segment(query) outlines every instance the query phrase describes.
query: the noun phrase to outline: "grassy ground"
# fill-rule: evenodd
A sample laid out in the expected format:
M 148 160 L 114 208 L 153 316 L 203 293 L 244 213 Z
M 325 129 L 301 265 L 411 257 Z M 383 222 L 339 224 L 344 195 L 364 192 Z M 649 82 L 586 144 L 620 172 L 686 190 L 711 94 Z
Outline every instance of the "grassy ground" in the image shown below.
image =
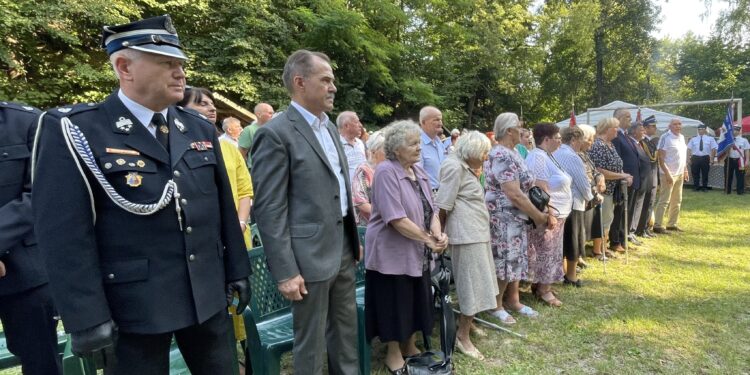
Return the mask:
M 454 356 L 457 374 L 653 374 L 750 374 L 750 260 L 750 198 L 724 195 L 718 192 L 696 193 L 685 190 L 680 226 L 687 232 L 676 235 L 665 235 L 646 241 L 645 245 L 631 253 L 626 265 L 624 255 L 607 263 L 605 276 L 601 262 L 589 260 L 590 267 L 583 273 L 584 289 L 556 287 L 564 306 L 559 309 L 547 307 L 525 295 L 525 302 L 540 312 L 542 316 L 535 320 L 520 318 L 512 330 L 529 335 L 525 340 L 488 329 L 489 337 L 473 339 L 487 359 L 480 362 L 458 354 Z M 373 369 L 375 374 L 385 374 L 381 360 L 386 350 L 383 345 L 375 343 L 373 347 Z M 17 370 L 0 371 L 0 375 L 21 374 Z M 440 343 L 436 334 L 432 343 Z M 496 323 L 492 317 L 481 316 Z M 284 362 L 289 363 L 289 354 Z
M 750 244 L 750 198 L 724 195 L 718 192 L 696 193 L 686 190 L 679 225 L 687 232 L 677 235 L 661 235 L 631 253 L 627 265 L 623 256 L 608 262 L 606 276 L 601 262 L 588 260 L 590 267 L 581 275 L 586 285 L 580 289 L 556 287 L 564 306 L 559 309 L 547 307 L 527 296 L 524 302 L 541 312 L 541 317 L 535 320 L 520 318 L 512 329 L 529 337 L 525 340 L 492 330 L 487 338 L 472 339 L 487 359 L 481 362 L 459 354 L 455 355 L 457 374 L 635 374 L 639 373 L 700 374 L 750 374 Z M 385 347 L 376 345 L 374 357 L 384 357 Z M 373 366 L 376 374 L 385 374 L 381 363 L 376 360 Z M 485 315 L 485 319 L 498 322 Z

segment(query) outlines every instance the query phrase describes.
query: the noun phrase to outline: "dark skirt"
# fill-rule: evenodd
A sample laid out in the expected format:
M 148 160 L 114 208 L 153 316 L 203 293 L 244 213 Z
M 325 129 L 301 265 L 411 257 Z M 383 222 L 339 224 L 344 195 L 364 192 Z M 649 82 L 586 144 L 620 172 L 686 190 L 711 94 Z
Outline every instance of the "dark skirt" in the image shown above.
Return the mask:
M 576 260 L 585 252 L 586 233 L 585 212 L 583 211 L 572 210 L 570 214 L 565 222 L 563 240 L 563 254 L 565 258 L 570 261 Z
M 586 236 L 586 240 L 590 240 L 602 238 L 601 217 L 600 210 L 596 207 L 584 212 L 585 220 Z
M 432 330 L 433 322 L 433 309 L 432 292 L 429 271 L 424 273 L 422 277 L 412 277 L 405 275 L 388 275 L 367 269 L 365 277 L 365 311 L 367 340 L 370 341 L 377 336 L 383 343 L 392 341 L 405 342 L 416 332 L 421 332 L 429 336 Z

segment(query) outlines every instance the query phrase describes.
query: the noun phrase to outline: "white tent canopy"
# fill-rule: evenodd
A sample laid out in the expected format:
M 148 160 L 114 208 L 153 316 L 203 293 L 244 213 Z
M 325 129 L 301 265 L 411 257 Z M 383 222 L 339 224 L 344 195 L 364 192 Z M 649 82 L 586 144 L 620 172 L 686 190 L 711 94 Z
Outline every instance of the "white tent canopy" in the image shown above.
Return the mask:
M 641 118 L 644 119 L 654 114 L 657 121 L 657 128 L 660 134 L 667 130 L 669 122 L 674 118 L 680 118 L 682 125 L 682 133 L 688 138 L 697 134 L 697 127 L 703 123 L 699 120 L 684 117 L 669 113 L 656 110 L 646 107 L 641 107 Z M 576 124 L 588 124 L 594 126 L 603 118 L 612 117 L 615 109 L 627 107 L 633 107 L 636 105 L 621 101 L 614 101 L 601 107 L 602 110 L 591 111 L 587 120 L 587 112 L 576 115 Z M 557 127 L 565 127 L 569 126 L 570 118 L 567 118 L 557 123 Z M 629 109 L 632 118 L 635 122 L 638 110 L 635 108 Z M 712 129 L 707 128 L 708 134 L 713 134 Z

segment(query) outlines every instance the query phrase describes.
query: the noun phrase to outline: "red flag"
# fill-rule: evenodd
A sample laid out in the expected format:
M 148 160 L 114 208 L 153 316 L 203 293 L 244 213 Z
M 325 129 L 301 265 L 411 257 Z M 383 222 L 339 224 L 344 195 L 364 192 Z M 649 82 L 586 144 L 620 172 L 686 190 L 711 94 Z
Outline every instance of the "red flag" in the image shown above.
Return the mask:
M 573 110 L 571 110 L 570 115 L 570 121 L 569 125 L 570 127 L 574 127 L 576 126 L 576 122 L 575 111 Z

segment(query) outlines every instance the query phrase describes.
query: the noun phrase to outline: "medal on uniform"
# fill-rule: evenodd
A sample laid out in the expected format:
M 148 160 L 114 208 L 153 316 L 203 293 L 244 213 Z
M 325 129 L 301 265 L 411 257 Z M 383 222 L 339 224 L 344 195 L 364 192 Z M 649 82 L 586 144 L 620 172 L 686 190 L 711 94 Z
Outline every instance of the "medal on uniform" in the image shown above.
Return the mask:
M 126 162 L 124 159 L 120 158 L 115 161 L 117 165 L 123 166 Z
M 112 168 L 112 164 L 108 162 L 104 164 L 105 169 L 110 169 Z
M 159 128 L 159 130 L 161 133 L 168 134 L 169 132 L 169 128 L 165 125 L 161 125 Z
M 142 160 L 138 160 L 136 163 L 138 167 L 143 168 L 145 166 L 145 162 Z
M 142 181 L 142 176 L 136 172 L 130 172 L 125 176 L 127 185 L 131 187 L 138 187 L 141 185 Z

